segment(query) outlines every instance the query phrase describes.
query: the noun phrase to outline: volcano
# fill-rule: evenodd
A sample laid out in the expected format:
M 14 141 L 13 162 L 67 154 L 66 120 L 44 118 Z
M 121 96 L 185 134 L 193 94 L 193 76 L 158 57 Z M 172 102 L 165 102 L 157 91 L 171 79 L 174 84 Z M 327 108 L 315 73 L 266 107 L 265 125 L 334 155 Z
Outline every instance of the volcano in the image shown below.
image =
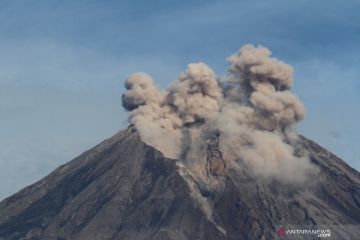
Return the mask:
M 139 240 L 215 240 L 320 239 L 360 239 L 360 174 L 334 155 L 296 132 L 296 126 L 305 116 L 305 106 L 292 90 L 293 84 L 293 67 L 273 56 L 269 48 L 247 44 L 228 58 L 228 74 L 220 76 L 204 62 L 190 63 L 184 72 L 165 89 L 159 89 L 150 74 L 142 72 L 132 73 L 124 82 L 125 91 L 122 96 L 122 105 L 128 112 L 129 127 L 68 163 L 60 167 L 43 179 L 0 202 L 0 240 L 61 240 L 65 239 L 84 240 L 112 239 Z
M 159 151 L 143 142 L 135 128 L 131 126 L 58 168 L 45 178 L 11 196 L 0 203 L 0 240 L 37 239 L 51 240 L 60 239 L 132 239 L 171 239 L 175 240 L 196 239 L 212 240 L 231 239 L 273 239 L 277 237 L 284 239 L 288 237 L 276 232 L 289 225 L 314 226 L 329 225 L 332 239 L 359 239 L 360 209 L 360 174 L 340 159 L 311 140 L 301 137 L 301 143 L 309 153 L 312 164 L 319 168 L 318 176 L 313 180 L 298 186 L 275 180 L 266 182 L 256 177 L 244 167 L 239 174 L 224 166 L 220 167 L 219 162 L 226 162 L 216 144 L 216 140 L 209 142 L 207 172 L 216 178 L 220 168 L 223 175 L 224 185 L 221 191 L 213 192 L 205 191 L 193 181 L 184 175 L 177 160 L 167 158 Z M 211 216 L 206 207 L 211 208 Z M 298 239 L 319 239 L 315 238 L 297 238 Z

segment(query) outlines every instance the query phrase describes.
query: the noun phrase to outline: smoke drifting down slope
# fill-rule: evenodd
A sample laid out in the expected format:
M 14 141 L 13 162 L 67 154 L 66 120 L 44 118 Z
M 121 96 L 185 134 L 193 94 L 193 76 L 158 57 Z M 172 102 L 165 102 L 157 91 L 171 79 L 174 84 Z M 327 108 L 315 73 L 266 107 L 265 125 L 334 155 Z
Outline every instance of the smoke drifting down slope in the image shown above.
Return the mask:
M 216 163 L 213 167 L 213 173 L 219 176 L 223 175 L 226 168 L 236 169 L 240 167 L 242 161 L 253 170 L 255 174 L 261 177 L 270 177 L 283 178 L 294 181 L 302 181 L 313 168 L 310 164 L 306 153 L 297 142 L 298 137 L 294 129 L 295 124 L 304 118 L 305 111 L 302 102 L 290 91 L 293 84 L 293 70 L 291 66 L 271 56 L 271 52 L 267 48 L 259 46 L 245 45 L 236 53 L 228 58 L 229 68 L 229 75 L 221 78 L 217 76 L 211 68 L 203 63 L 197 63 L 189 64 L 187 69 L 167 90 L 158 90 L 149 74 L 143 73 L 136 73 L 129 76 L 125 83 L 126 91 L 122 98 L 124 108 L 130 111 L 129 118 L 130 122 L 134 124 L 144 142 L 158 149 L 167 157 L 181 160 L 184 165 L 200 180 L 205 181 L 207 174 L 206 170 L 207 159 L 201 155 L 202 151 L 214 137 L 218 139 L 220 154 L 227 153 L 228 162 Z

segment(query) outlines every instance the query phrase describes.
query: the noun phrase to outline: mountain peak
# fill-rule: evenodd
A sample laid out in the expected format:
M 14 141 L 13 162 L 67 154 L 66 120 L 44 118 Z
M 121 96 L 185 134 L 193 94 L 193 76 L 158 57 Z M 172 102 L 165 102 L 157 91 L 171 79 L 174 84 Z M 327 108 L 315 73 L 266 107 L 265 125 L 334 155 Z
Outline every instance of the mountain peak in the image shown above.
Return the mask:
M 214 190 L 204 188 L 185 167 L 181 161 L 167 158 L 160 152 L 142 142 L 136 129 L 130 126 L 66 164 L 58 168 L 45 178 L 13 195 L 0 203 L 0 239 L 180 239 L 270 239 L 276 232 L 276 226 L 287 224 L 318 225 L 339 225 L 335 233 L 343 237 L 348 235 L 340 226 L 360 223 L 360 174 L 348 166 L 344 162 L 315 143 L 303 137 L 300 139 L 309 152 L 311 161 L 319 167 L 320 173 L 316 181 L 299 186 L 277 181 L 264 181 L 243 170 L 241 174 L 226 168 L 226 160 L 217 146 L 216 136 L 209 141 L 208 163 L 205 167 L 208 174 L 215 178 L 221 178 L 222 187 Z

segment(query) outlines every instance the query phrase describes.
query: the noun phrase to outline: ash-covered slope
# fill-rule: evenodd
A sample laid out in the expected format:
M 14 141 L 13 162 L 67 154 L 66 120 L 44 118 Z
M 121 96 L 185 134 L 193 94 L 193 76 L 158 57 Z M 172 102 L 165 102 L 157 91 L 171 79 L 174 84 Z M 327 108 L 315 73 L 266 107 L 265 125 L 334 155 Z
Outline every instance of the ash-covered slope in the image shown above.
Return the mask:
M 47 177 L 6 199 L 0 203 L 0 239 L 42 239 L 46 240 L 57 239 L 161 239 L 220 239 L 221 237 L 215 226 L 207 218 L 191 197 L 187 184 L 178 173 L 175 161 L 164 158 L 161 153 L 143 143 L 134 128 L 129 128 L 121 132 L 66 164 L 57 169 Z
M 198 188 L 194 182 L 182 176 L 175 160 L 164 158 L 160 152 L 142 142 L 133 127 L 124 130 L 73 160 L 57 169 L 47 177 L 6 199 L 0 203 L 0 239 L 42 239 L 46 240 L 59 239 L 180 239 L 272 239 L 278 227 L 286 225 L 338 225 L 332 231 L 343 239 L 356 239 L 356 228 L 349 232 L 344 226 L 360 224 L 360 174 L 342 161 L 312 141 L 302 138 L 303 145 L 309 150 L 312 162 L 320 167 L 320 172 L 317 178 L 299 186 L 278 181 L 266 182 L 255 177 L 244 167 L 241 172 L 225 169 L 224 186 L 221 191 L 208 192 Z M 215 142 L 209 142 L 209 156 L 217 156 L 218 160 L 226 161 L 219 152 Z M 212 167 L 214 158 L 208 157 L 209 174 L 216 178 L 216 173 Z M 212 212 L 210 216 L 206 206 L 211 208 Z

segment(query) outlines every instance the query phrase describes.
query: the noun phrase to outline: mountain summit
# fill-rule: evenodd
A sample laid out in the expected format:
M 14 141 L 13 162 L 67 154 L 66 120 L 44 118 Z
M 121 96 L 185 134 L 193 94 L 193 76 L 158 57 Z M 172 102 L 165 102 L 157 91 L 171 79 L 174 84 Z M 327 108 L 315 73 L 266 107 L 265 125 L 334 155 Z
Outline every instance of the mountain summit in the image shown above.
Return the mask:
M 242 239 L 274 239 L 278 233 L 283 234 L 286 226 L 329 226 L 333 239 L 359 239 L 360 209 L 360 174 L 334 155 L 310 140 L 301 136 L 301 144 L 308 150 L 310 161 L 320 169 L 316 178 L 301 184 L 293 184 L 276 180 L 267 181 L 257 177 L 244 167 L 240 172 L 226 167 L 224 155 L 216 144 L 216 138 L 208 142 L 206 172 L 214 178 L 222 178 L 223 184 L 220 191 L 205 189 L 187 174 L 178 160 L 166 158 L 162 153 L 142 141 L 135 127 L 129 127 L 66 164 L 61 166 L 45 178 L 13 195 L 0 203 L 0 240 L 32 240 L 84 239 L 88 240 L 109 239 L 167 239 L 176 240 L 197 239 L 201 240 Z M 300 239 L 319 239 L 317 238 L 296 238 Z
M 229 75 L 220 77 L 206 63 L 193 63 L 165 90 L 158 89 L 150 75 L 140 72 L 130 75 L 125 82 L 126 91 L 122 96 L 122 105 L 129 113 L 130 127 L 124 130 L 56 170 L 47 177 L 0 203 L 0 240 L 58 240 L 62 239 L 87 240 L 109 239 L 120 240 L 228 240 L 243 239 L 247 240 L 290 239 L 316 239 L 324 237 L 336 239 L 360 239 L 360 174 L 338 158 L 315 143 L 296 134 L 296 124 L 305 117 L 305 107 L 297 96 L 291 91 L 293 84 L 293 67 L 274 57 L 269 49 L 261 46 L 245 45 L 236 53 L 227 58 L 229 65 Z

